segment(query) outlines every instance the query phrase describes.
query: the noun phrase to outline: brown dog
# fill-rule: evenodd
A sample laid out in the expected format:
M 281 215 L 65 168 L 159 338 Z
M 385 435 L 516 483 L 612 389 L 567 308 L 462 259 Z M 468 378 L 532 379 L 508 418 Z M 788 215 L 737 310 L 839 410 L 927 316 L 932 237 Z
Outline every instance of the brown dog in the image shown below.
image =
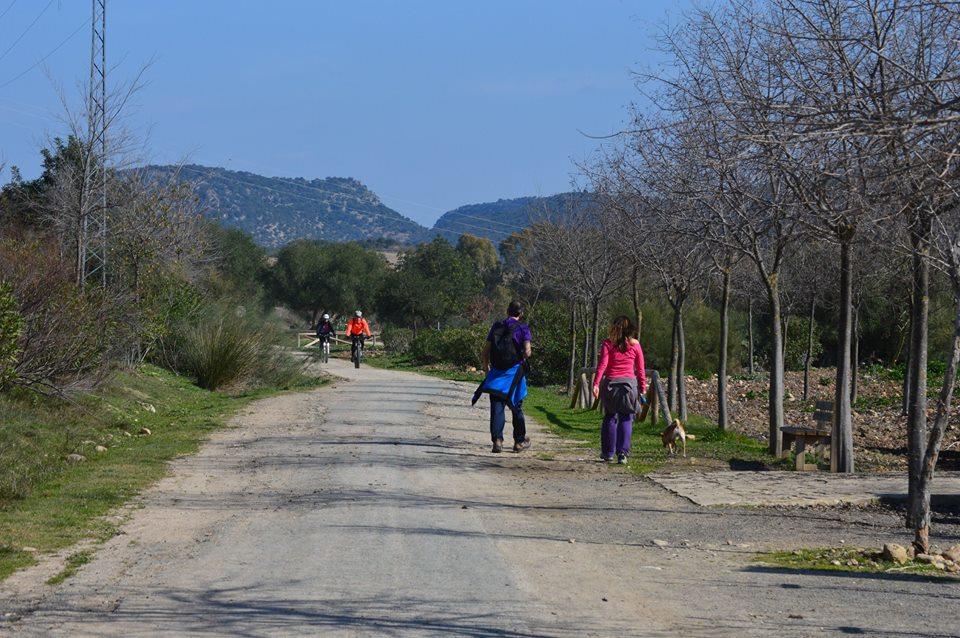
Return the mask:
M 679 418 L 675 418 L 671 424 L 663 430 L 661 437 L 663 446 L 666 447 L 671 455 L 675 454 L 677 440 L 681 441 L 682 457 L 686 458 L 685 445 L 687 439 L 693 440 L 697 439 L 694 435 L 686 433 L 682 423 Z

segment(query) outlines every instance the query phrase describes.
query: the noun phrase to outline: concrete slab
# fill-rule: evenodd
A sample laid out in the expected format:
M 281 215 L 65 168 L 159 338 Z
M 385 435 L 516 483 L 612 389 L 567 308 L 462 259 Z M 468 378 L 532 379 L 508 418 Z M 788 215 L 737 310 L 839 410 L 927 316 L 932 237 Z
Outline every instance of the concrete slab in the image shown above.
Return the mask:
M 847 475 L 816 472 L 763 471 L 714 471 L 704 472 L 654 473 L 649 478 L 666 489 L 701 506 L 813 506 L 817 505 L 858 504 L 905 498 L 907 491 L 907 477 L 905 473 L 863 474 Z M 960 473 L 939 473 L 934 479 L 934 495 L 960 498 Z

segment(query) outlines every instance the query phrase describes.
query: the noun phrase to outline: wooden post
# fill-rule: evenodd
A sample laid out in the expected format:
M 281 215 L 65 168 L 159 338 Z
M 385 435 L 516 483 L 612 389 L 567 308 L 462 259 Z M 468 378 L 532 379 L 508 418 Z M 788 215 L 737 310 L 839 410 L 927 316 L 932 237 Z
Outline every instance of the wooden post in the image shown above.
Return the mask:
M 592 393 L 593 385 L 593 378 L 595 374 L 595 368 L 590 368 L 586 367 L 581 369 L 579 381 L 575 390 L 572 394 L 570 409 L 578 408 L 581 409 L 594 409 L 596 406 Z
M 651 425 L 656 425 L 659 406 L 659 398 L 651 379 L 646 395 L 649 403 L 644 407 L 644 414 L 645 418 L 649 414 Z
M 795 445 L 795 471 L 804 471 L 805 467 L 805 457 L 806 439 L 802 435 L 797 437 Z

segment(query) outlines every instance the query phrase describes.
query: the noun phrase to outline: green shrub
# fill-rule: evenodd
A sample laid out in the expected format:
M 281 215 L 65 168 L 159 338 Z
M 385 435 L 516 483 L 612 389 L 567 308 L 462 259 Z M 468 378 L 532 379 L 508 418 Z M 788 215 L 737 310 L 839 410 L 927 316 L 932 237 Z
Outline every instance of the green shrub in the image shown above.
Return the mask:
M 389 354 L 400 355 L 405 355 L 410 353 L 411 345 L 413 338 L 413 331 L 410 329 L 391 326 L 385 326 L 382 331 L 382 337 L 385 349 Z
M 22 322 L 16 357 L 6 357 L 5 366 L 14 365 L 13 379 L 7 372 L 7 384 L 33 388 L 46 392 L 55 392 L 71 385 L 84 377 L 94 380 L 104 372 L 106 364 L 115 359 L 127 342 L 124 319 L 131 312 L 127 292 L 120 295 L 92 287 L 86 290 L 78 289 L 70 274 L 71 265 L 61 257 L 58 250 L 41 242 L 28 242 L 0 239 L 0 279 L 11 291 L 5 303 L 15 302 L 16 306 L 8 306 L 8 313 L 15 308 Z
M 787 331 L 784 363 L 787 370 L 802 370 L 804 366 L 808 342 L 809 318 L 789 322 Z M 812 361 L 816 361 L 823 352 L 823 346 L 820 339 L 821 329 L 818 323 L 814 321 L 814 327 Z
M 9 284 L 0 284 L 0 389 L 4 388 L 15 376 L 15 368 L 21 349 L 19 341 L 23 330 L 23 319 L 18 311 L 17 304 Z
M 534 385 L 561 384 L 566 382 L 569 359 L 569 312 L 565 304 L 541 301 L 537 304 L 529 322 L 532 335 L 533 356 L 531 362 L 530 380 Z M 578 350 L 582 341 L 578 338 Z
M 486 335 L 486 327 L 479 325 L 468 328 L 454 328 L 443 330 L 424 330 L 417 333 L 410 346 L 410 353 L 415 361 L 420 364 L 443 363 L 460 366 L 469 366 L 480 367 L 480 352 L 483 346 L 483 340 Z
M 478 367 L 481 365 L 480 353 L 483 346 L 482 340 L 486 335 L 478 335 L 477 328 L 472 328 L 447 330 L 442 333 L 441 346 L 445 359 L 454 365 Z
M 430 329 L 428 330 L 420 330 L 412 340 L 410 346 L 410 353 L 415 361 L 419 363 L 435 363 L 442 360 L 441 343 L 441 331 Z
M 305 381 L 304 368 L 305 363 L 291 356 L 287 350 L 280 345 L 284 336 L 282 329 L 275 324 L 268 322 L 257 328 L 260 338 L 261 350 L 248 383 L 252 385 L 286 390 L 299 386 Z
M 163 343 L 164 363 L 173 370 L 190 377 L 201 387 L 212 390 L 228 387 L 249 386 L 292 387 L 302 378 L 302 363 L 295 361 L 279 345 L 281 336 L 273 326 L 220 309 L 213 309 L 191 321 L 182 322 Z

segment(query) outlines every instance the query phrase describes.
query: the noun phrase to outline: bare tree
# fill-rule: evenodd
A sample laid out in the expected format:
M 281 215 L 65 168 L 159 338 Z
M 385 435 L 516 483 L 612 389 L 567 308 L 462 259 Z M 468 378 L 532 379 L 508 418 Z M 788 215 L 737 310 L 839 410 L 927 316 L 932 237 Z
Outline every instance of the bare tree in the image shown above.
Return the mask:
M 543 248 L 542 255 L 549 277 L 553 283 L 565 291 L 564 297 L 571 301 L 580 300 L 585 304 L 589 318 L 588 360 L 593 367 L 597 362 L 600 310 L 605 300 L 616 291 L 622 266 L 619 253 L 614 242 L 608 241 L 604 226 L 604 218 L 593 201 L 583 199 L 570 202 L 560 214 L 555 215 L 554 220 L 537 222 L 531 229 L 535 242 Z

